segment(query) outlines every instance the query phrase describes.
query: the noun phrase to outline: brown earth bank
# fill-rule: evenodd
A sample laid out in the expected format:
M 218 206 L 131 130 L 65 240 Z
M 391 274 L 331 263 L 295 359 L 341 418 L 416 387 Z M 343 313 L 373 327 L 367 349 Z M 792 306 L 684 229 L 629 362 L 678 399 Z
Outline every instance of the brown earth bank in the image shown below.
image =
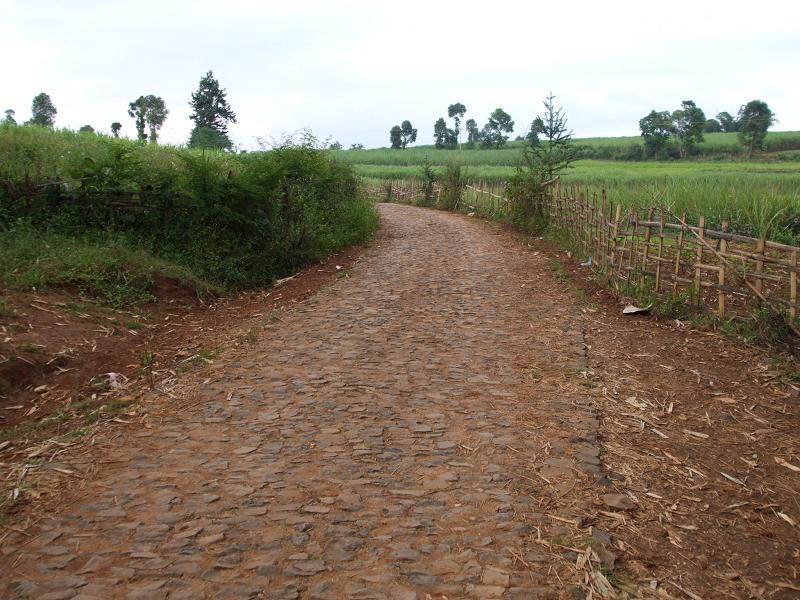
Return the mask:
M 719 335 L 651 317 L 621 317 L 621 305 L 564 253 L 541 240 L 525 240 L 491 223 L 423 209 L 382 204 L 382 233 L 344 277 L 315 295 L 309 285 L 288 308 L 275 310 L 270 291 L 218 306 L 206 322 L 184 317 L 184 328 L 159 322 L 180 312 L 169 310 L 152 320 L 165 335 L 150 346 L 163 360 L 124 389 L 99 390 L 109 402 L 133 396 L 80 435 L 68 436 L 75 423 L 59 425 L 62 436 L 15 438 L 0 453 L 8 486 L 18 498 L 0 533 L 0 593 L 10 598 L 574 598 L 586 597 L 737 598 L 798 598 L 800 459 L 797 446 L 797 393 L 789 376 L 795 366 Z M 302 276 L 277 289 L 288 296 Z M 58 300 L 40 306 L 58 312 Z M 131 359 L 132 374 L 143 362 Z
M 74 425 L 72 421 L 60 427 L 47 426 L 46 418 L 56 413 L 65 419 L 78 404 L 80 416 L 103 405 L 109 391 L 136 387 L 138 383 L 169 370 L 183 370 L 199 362 L 206 362 L 219 350 L 220 332 L 228 333 L 252 319 L 275 317 L 277 311 L 302 301 L 339 277 L 344 277 L 363 251 L 362 246 L 354 246 L 334 254 L 270 288 L 242 293 L 238 297 L 201 300 L 192 288 L 157 274 L 151 292 L 157 301 L 136 308 L 119 310 L 101 306 L 69 290 L 50 290 L 38 293 L 1 290 L 4 302 L 0 322 L 0 435 L 12 436 L 15 427 L 30 436 L 40 437 L 44 433 L 57 433 Z M 251 330 L 239 331 L 239 341 L 244 342 L 258 335 L 258 323 Z

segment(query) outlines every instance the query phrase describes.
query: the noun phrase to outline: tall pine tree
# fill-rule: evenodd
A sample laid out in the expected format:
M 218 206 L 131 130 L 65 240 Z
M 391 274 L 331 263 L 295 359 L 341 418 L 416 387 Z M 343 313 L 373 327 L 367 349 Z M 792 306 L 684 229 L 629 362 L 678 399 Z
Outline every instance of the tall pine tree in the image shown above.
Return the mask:
M 34 97 L 32 104 L 32 118 L 26 123 L 46 127 L 53 127 L 55 122 L 55 118 L 57 110 L 48 94 L 43 92 Z
M 195 123 L 188 143 L 189 147 L 202 147 L 224 149 L 229 149 L 232 145 L 227 129 L 228 123 L 236 123 L 236 116 L 227 101 L 225 91 L 214 77 L 212 71 L 208 71 L 205 76 L 201 78 L 197 92 L 193 93 L 190 105 L 193 111 L 190 117 Z

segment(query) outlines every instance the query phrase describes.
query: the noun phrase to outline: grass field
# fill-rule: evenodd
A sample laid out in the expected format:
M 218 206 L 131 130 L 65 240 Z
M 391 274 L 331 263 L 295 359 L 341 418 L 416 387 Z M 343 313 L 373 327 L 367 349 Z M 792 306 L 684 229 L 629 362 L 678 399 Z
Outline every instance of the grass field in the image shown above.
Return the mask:
M 759 235 L 765 231 L 772 238 L 792 243 L 800 241 L 800 161 L 771 162 L 705 161 L 644 161 L 640 162 L 618 161 L 580 160 L 563 175 L 563 182 L 578 184 L 596 191 L 606 189 L 610 200 L 628 206 L 650 206 L 665 205 L 677 214 L 686 213 L 688 218 L 696 222 L 700 215 L 705 216 L 709 225 L 718 225 L 727 218 L 739 233 Z M 363 177 L 373 179 L 396 179 L 419 178 L 420 166 L 368 164 L 356 163 L 356 171 Z M 491 164 L 471 164 L 462 169 L 469 180 L 505 181 L 515 174 L 514 166 Z M 494 151 L 474 151 L 472 162 Z
M 420 145 L 401 150 L 387 148 L 332 151 L 335 157 L 357 165 L 405 166 L 422 165 L 426 159 L 435 164 L 440 165 L 451 162 L 465 166 L 501 166 L 514 167 L 519 163 L 524 142 L 512 141 L 500 149 L 437 149 L 430 145 Z M 639 135 L 630 137 L 576 139 L 575 143 L 581 159 L 611 159 L 624 160 L 627 155 L 637 160 L 643 159 L 644 155 L 631 150 L 631 148 L 642 148 L 642 139 Z M 740 157 L 742 150 L 735 133 L 705 134 L 705 141 L 698 146 L 698 159 L 728 160 Z M 767 135 L 766 151 L 772 160 L 789 159 L 800 161 L 800 131 L 794 132 L 772 132 Z

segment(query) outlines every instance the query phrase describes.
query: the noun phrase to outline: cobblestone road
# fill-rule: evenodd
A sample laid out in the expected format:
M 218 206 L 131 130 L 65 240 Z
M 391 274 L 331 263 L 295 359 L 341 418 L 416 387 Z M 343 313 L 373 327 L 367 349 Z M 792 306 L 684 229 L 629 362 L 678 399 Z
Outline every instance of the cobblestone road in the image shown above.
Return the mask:
M 101 467 L 77 498 L 23 536 L 14 533 L 5 540 L 0 566 L 4 597 L 41 599 L 142 598 L 152 599 L 241 598 L 389 599 L 562 597 L 567 592 L 552 556 L 537 539 L 565 533 L 569 526 L 547 517 L 548 513 L 568 514 L 570 489 L 599 475 L 593 414 L 581 404 L 578 377 L 584 350 L 578 311 L 566 292 L 558 291 L 546 260 L 488 225 L 455 215 L 394 205 L 380 206 L 384 232 L 349 275 L 267 326 L 257 343 L 219 358 L 203 383 L 185 384 L 190 408 L 164 411 L 150 428 L 134 429 L 100 461 Z

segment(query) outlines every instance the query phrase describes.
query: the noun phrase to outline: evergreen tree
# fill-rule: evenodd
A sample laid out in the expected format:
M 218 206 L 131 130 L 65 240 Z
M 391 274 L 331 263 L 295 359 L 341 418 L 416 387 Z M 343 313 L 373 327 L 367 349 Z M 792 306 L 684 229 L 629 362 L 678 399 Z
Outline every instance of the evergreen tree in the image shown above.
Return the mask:
M 392 149 L 400 149 L 403 147 L 402 142 L 402 128 L 398 125 L 394 125 L 390 130 L 390 143 Z
M 542 116 L 537 116 L 532 125 L 532 129 L 537 135 L 542 134 L 541 142 L 526 148 L 529 161 L 537 164 L 542 177 L 547 180 L 553 179 L 557 175 L 568 167 L 576 159 L 576 150 L 572 144 L 573 131 L 568 129 L 566 116 L 562 107 L 556 108 L 554 102 L 555 96 L 551 93 L 544 102 L 545 111 Z
M 212 71 L 208 71 L 205 76 L 201 78 L 197 92 L 192 94 L 190 105 L 193 111 L 189 118 L 196 123 L 190 136 L 189 147 L 200 147 L 229 148 L 233 145 L 228 136 L 227 128 L 229 123 L 236 123 L 236 116 L 227 101 L 225 89 L 221 88 L 218 80 L 214 78 Z
M 704 128 L 704 133 L 718 133 L 722 131 L 722 127 L 720 123 L 717 119 L 711 118 L 712 119 L 707 119 Z
M 111 131 L 114 136 L 118 138 L 119 137 L 119 133 L 122 127 L 121 123 L 117 122 L 113 122 L 111 125 Z
M 434 146 L 438 149 L 442 149 L 446 147 L 447 133 L 447 127 L 446 123 L 444 119 L 440 117 L 434 124 Z
M 502 135 L 505 133 L 510 133 L 513 131 L 514 123 L 509 114 L 505 112 L 502 108 L 497 108 L 492 112 L 488 121 L 483 130 L 481 143 L 483 147 L 489 148 L 493 147 L 498 148 L 502 147 L 508 139 L 509 135 Z
M 775 123 L 775 115 L 766 103 L 760 100 L 752 100 L 740 108 L 738 115 L 737 122 L 739 126 L 737 136 L 742 144 L 746 149 L 748 158 L 752 155 L 754 151 L 763 149 L 765 140 L 769 127 Z
M 674 111 L 672 117 L 676 135 L 677 135 L 680 145 L 680 153 L 683 158 L 692 151 L 697 144 L 704 141 L 703 131 L 706 124 L 706 120 L 704 112 L 691 100 L 684 100 L 681 105 L 681 109 Z
M 188 146 L 195 148 L 205 148 L 221 150 L 227 150 L 232 147 L 232 143 L 226 134 L 223 134 L 214 129 L 206 127 L 195 127 L 192 131 L 189 139 Z
M 409 120 L 404 120 L 401 124 L 401 145 L 404 150 L 409 143 L 415 143 L 417 136 L 417 129 L 412 127 L 412 125 Z
M 546 226 L 549 218 L 546 188 L 546 184 L 568 167 L 576 157 L 576 151 L 572 144 L 572 131 L 568 129 L 566 117 L 562 108 L 556 108 L 552 92 L 544 102 L 545 110 L 544 115 L 535 117 L 528 136 L 528 142 L 523 149 L 523 162 L 509 181 L 506 189 L 511 202 L 511 217 L 513 221 L 533 231 L 537 231 Z
M 434 129 L 434 144 L 437 149 L 454 148 L 457 143 L 457 137 L 455 131 L 447 127 L 447 125 L 444 118 L 440 118 L 435 122 Z
M 144 96 L 140 96 L 137 100 L 129 103 L 128 113 L 135 121 L 135 126 L 137 133 L 137 140 L 144 143 L 147 139 L 147 135 L 145 132 L 146 124 L 147 104 Z
M 537 116 L 532 122 L 531 127 L 529 131 L 524 138 L 531 147 L 537 146 L 540 142 L 539 138 L 539 134 L 544 132 L 544 123 L 541 118 Z
M 145 96 L 145 117 L 150 132 L 149 139 L 150 143 L 157 144 L 157 132 L 162 126 L 169 112 L 163 99 L 160 97 L 152 95 Z
M 26 123 L 47 127 L 53 127 L 57 110 L 48 94 L 43 92 L 34 97 L 32 104 L 32 118 Z
M 716 118 L 718 122 L 719 121 L 722 131 L 727 132 L 737 132 L 739 128 L 736 120 L 731 114 L 726 111 L 724 111 L 717 114 Z
M 675 131 L 672 115 L 667 111 L 658 112 L 653 109 L 648 115 L 640 119 L 639 123 L 641 134 L 644 139 L 645 147 L 650 155 L 658 160 L 663 149 L 665 149 L 669 143 L 672 135 Z
M 145 127 L 149 128 L 149 137 L 150 143 L 157 144 L 157 132 L 162 126 L 169 112 L 164 101 L 161 97 L 152 95 L 142 96 L 129 104 L 128 114 L 134 118 L 137 132 L 137 138 L 141 143 L 147 140 L 148 136 L 145 132 Z M 112 133 L 114 130 L 114 124 L 112 124 Z
M 448 116 L 454 119 L 454 129 L 455 137 L 460 145 L 460 132 L 461 134 L 460 125 L 461 121 L 466 111 L 465 105 L 461 103 L 453 103 L 448 108 Z
M 476 121 L 473 119 L 468 119 L 465 124 L 466 129 L 468 138 L 467 141 L 467 147 L 474 148 L 476 144 L 480 142 L 481 132 L 477 125 Z

